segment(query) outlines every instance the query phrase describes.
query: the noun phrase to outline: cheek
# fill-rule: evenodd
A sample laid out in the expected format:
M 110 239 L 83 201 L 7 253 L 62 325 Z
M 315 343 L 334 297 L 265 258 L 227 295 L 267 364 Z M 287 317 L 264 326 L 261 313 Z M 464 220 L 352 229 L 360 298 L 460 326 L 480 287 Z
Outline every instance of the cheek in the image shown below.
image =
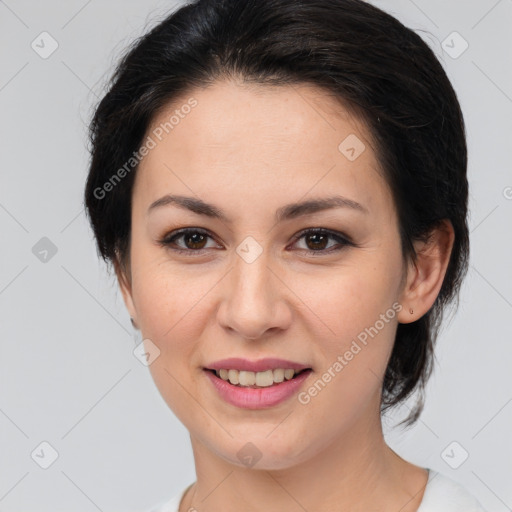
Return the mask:
M 357 412 L 378 392 L 393 345 L 396 329 L 398 311 L 401 307 L 396 300 L 397 285 L 400 275 L 398 265 L 382 262 L 361 266 L 359 271 L 352 268 L 332 273 L 335 277 L 326 282 L 322 288 L 316 287 L 308 280 L 301 280 L 301 292 L 311 311 L 308 317 L 312 319 L 312 335 L 322 367 L 318 369 L 320 381 L 309 394 L 313 400 L 326 404 L 338 404 L 332 414 L 340 419 L 351 411 Z M 317 392 L 320 398 L 313 398 Z M 311 293 L 314 288 L 317 292 Z
M 388 324 L 393 322 L 386 322 L 384 328 L 378 320 L 388 312 L 387 320 L 393 320 L 396 314 L 392 307 L 397 298 L 400 273 L 398 266 L 391 263 L 385 265 L 383 261 L 366 265 L 362 264 L 330 271 L 328 276 L 322 279 L 303 277 L 295 280 L 294 290 L 307 306 L 309 311 L 308 316 L 313 319 L 316 332 L 325 340 L 330 340 L 335 348 L 341 348 L 347 342 L 378 322 L 378 328 L 388 334 Z
M 158 348 L 161 356 L 151 366 L 152 372 L 158 369 L 171 371 L 185 378 L 189 372 L 195 371 L 201 362 L 197 347 L 199 341 L 204 337 L 203 333 L 207 327 L 206 323 L 212 321 L 213 315 L 211 297 L 215 292 L 215 285 L 219 283 L 218 273 L 183 265 L 179 267 L 170 263 L 166 257 L 148 258 L 144 261 L 140 259 L 133 265 L 140 270 L 135 273 L 133 284 L 133 295 L 143 336 L 150 339 Z
M 146 336 L 154 338 L 157 344 L 167 345 L 171 342 L 175 344 L 179 344 L 194 334 L 190 331 L 201 327 L 197 320 L 201 307 L 201 299 L 205 296 L 206 284 L 203 280 L 186 279 L 170 272 L 157 272 L 140 275 L 140 281 L 134 285 L 134 294 L 136 301 L 138 313 Z
M 172 333 L 179 319 L 198 302 L 202 291 L 197 280 L 190 279 L 186 271 L 170 263 L 165 251 L 151 246 L 145 242 L 140 242 L 132 245 L 132 293 L 140 324 L 145 336 L 160 341 Z M 143 238 L 139 232 L 139 239 Z
M 206 281 L 167 270 L 165 264 L 151 267 L 146 267 L 146 271 L 139 274 L 133 288 L 141 328 L 144 338 L 149 338 L 161 353 L 148 367 L 157 388 L 168 405 L 184 423 L 188 424 L 191 415 L 202 418 L 201 411 L 190 407 L 190 395 L 191 385 L 198 371 L 197 367 L 201 364 L 197 347 L 205 327 L 204 322 L 208 315 L 205 311 L 205 295 L 210 287 Z

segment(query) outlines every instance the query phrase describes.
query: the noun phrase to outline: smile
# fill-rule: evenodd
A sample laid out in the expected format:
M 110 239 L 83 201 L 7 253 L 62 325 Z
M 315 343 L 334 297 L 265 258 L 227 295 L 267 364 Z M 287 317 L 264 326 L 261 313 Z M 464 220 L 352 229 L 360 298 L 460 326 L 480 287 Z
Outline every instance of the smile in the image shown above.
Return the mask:
M 225 381 L 229 381 L 233 385 L 243 387 L 249 387 L 256 388 L 267 387 L 286 381 L 290 380 L 300 373 L 308 369 L 299 370 L 278 368 L 280 369 L 269 369 L 265 371 L 256 372 L 232 369 L 225 369 L 215 370 L 216 375 Z
M 268 370 L 263 372 L 240 371 L 232 369 L 226 370 L 228 379 L 219 376 L 222 370 L 204 369 L 204 372 L 220 397 L 226 402 L 238 408 L 251 409 L 263 409 L 275 406 L 287 400 L 299 392 L 304 382 L 312 372 L 311 368 L 300 370 L 292 370 L 287 373 L 288 377 L 293 372 L 292 376 L 287 379 L 284 375 L 285 369 Z M 257 374 L 265 374 L 258 379 L 266 379 L 263 386 L 256 385 Z M 277 381 L 283 373 L 283 381 L 274 383 L 274 372 L 277 372 Z M 238 383 L 232 384 L 230 374 L 235 382 L 238 376 Z M 246 382 L 252 382 L 254 380 L 255 384 L 242 384 Z M 226 377 L 224 371 L 222 376 Z M 272 382 L 270 376 L 272 372 Z

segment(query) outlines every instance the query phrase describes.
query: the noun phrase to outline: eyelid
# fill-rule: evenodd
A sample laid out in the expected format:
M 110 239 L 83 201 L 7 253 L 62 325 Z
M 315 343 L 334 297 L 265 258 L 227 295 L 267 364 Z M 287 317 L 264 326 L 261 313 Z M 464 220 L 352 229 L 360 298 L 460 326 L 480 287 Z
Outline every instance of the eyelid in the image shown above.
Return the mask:
M 292 245 L 308 234 L 315 233 L 325 235 L 337 241 L 339 247 L 335 248 L 315 250 L 305 249 L 299 249 L 299 251 L 316 256 L 326 255 L 334 252 L 338 252 L 349 246 L 356 247 L 357 245 L 352 241 L 350 237 L 341 232 L 335 231 L 330 229 L 319 227 L 309 227 L 302 230 L 293 236 Z M 181 237 L 190 233 L 198 233 L 203 235 L 216 241 L 214 237 L 206 229 L 197 227 L 188 227 L 177 229 L 165 234 L 162 238 L 158 240 L 158 244 L 177 253 L 186 253 L 190 255 L 201 255 L 210 248 L 196 250 L 171 247 L 172 242 Z
M 317 227 L 309 227 L 311 228 L 306 228 L 300 231 L 294 236 L 293 241 L 297 241 L 305 235 L 311 233 L 316 233 L 328 235 L 332 238 L 337 239 L 346 244 L 355 245 L 355 244 L 348 235 L 345 235 L 344 233 L 333 230 L 327 228 Z M 315 252 L 323 252 L 321 251 L 312 251 Z
M 176 252 L 183 252 L 201 254 L 205 249 L 194 250 L 192 249 L 186 249 L 170 247 L 172 241 L 190 233 L 198 233 L 215 240 L 215 238 L 206 230 L 202 228 L 188 227 L 171 231 L 158 240 L 158 244 L 166 248 L 168 248 Z

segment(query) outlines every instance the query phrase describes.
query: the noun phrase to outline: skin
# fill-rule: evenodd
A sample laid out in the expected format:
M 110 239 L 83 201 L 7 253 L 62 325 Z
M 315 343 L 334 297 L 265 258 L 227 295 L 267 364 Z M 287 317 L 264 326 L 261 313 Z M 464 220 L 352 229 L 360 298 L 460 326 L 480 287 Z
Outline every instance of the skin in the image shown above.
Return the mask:
M 144 336 L 161 351 L 149 368 L 162 397 L 189 431 L 195 460 L 197 480 L 182 500 L 180 512 L 193 508 L 198 511 L 331 511 L 335 510 L 413 512 L 419 507 L 427 480 L 427 471 L 402 459 L 384 442 L 380 412 L 381 384 L 393 345 L 397 324 L 415 321 L 430 309 L 442 285 L 453 243 L 453 230 L 449 221 L 434 232 L 430 244 L 416 243 L 417 264 L 402 259 L 396 211 L 390 190 L 384 180 L 365 125 L 324 92 L 308 85 L 290 87 L 248 86 L 231 81 L 221 81 L 206 89 L 195 89 L 154 118 L 148 134 L 192 96 L 199 102 L 141 162 L 134 184 L 129 268 L 115 265 L 127 309 Z M 257 410 L 240 409 L 222 400 L 201 368 L 216 360 L 234 356 L 255 360 L 265 357 L 280 357 L 306 364 L 314 370 L 301 390 L 307 389 L 347 350 L 358 334 L 374 324 L 396 302 L 403 307 L 308 404 L 301 404 L 295 396 L 274 407 Z M 274 213 L 282 205 L 307 199 L 327 197 L 337 193 L 358 202 L 368 210 L 367 214 L 348 208 L 331 209 L 275 224 Z M 169 193 L 200 198 L 223 210 L 232 223 L 213 219 L 171 205 L 147 211 L 152 202 Z M 180 237 L 173 246 L 190 251 L 181 255 L 157 242 L 167 234 L 183 227 L 207 229 L 209 237 L 198 241 Z M 293 239 L 302 229 L 320 227 L 348 236 L 356 245 L 328 252 L 339 244 L 331 237 L 323 243 L 307 237 Z M 337 147 L 350 134 L 355 134 L 367 148 L 352 162 Z M 235 250 L 250 235 L 261 245 L 262 254 L 249 264 Z M 261 458 L 254 467 L 243 466 L 236 454 L 249 441 L 261 452 Z M 320 247 L 314 255 L 305 252 Z

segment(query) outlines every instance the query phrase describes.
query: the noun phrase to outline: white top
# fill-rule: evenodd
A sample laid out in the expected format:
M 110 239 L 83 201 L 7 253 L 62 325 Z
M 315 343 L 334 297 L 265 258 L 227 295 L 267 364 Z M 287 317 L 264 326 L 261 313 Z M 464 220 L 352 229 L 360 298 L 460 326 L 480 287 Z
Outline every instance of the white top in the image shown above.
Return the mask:
M 430 468 L 424 468 L 429 471 L 429 475 L 427 485 L 425 489 L 422 501 L 417 512 L 486 512 L 485 510 L 473 495 L 468 492 L 463 486 L 454 480 Z M 168 501 L 160 504 L 147 512 L 179 512 L 179 505 L 186 492 L 193 484 L 190 484 L 178 494 Z

